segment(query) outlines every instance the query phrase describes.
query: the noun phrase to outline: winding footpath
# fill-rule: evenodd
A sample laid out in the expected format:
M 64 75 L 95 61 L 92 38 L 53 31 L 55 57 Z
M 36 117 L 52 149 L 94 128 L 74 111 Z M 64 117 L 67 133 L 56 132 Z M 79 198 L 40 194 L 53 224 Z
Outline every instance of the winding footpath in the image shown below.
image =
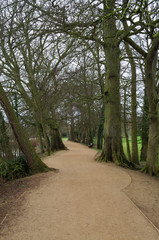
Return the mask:
M 68 142 L 64 142 L 70 151 L 60 151 L 49 157 L 45 158 L 45 162 L 48 166 L 56 168 L 60 170 L 56 175 L 50 172 L 45 180 L 45 183 L 25 194 L 22 207 L 24 213 L 19 215 L 11 222 L 9 227 L 4 227 L 0 240 L 159 240 L 159 234 L 142 214 L 135 207 L 122 190 L 131 182 L 130 176 L 122 169 L 109 164 L 95 162 L 94 158 L 96 151 L 76 143 Z

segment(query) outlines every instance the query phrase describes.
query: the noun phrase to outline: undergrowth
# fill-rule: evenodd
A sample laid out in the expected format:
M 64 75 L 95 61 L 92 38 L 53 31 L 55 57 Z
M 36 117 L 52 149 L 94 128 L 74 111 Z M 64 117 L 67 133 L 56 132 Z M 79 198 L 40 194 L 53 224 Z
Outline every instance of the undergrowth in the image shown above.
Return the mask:
M 20 155 L 22 156 L 17 157 L 13 160 L 4 160 L 0 162 L 0 175 L 2 179 L 7 180 L 13 180 L 19 178 L 24 177 L 29 175 L 29 168 L 26 159 L 24 155 Z

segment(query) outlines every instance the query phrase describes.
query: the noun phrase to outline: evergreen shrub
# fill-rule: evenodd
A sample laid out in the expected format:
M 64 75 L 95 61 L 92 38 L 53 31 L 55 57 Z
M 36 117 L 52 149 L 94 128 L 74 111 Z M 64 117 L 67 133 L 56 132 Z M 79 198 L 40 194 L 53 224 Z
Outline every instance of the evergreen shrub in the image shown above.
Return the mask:
M 29 167 L 27 163 L 26 159 L 24 155 L 20 155 L 22 156 L 17 157 L 13 160 L 4 160 L 1 162 L 0 163 L 0 176 L 5 180 L 11 180 L 20 178 L 29 175 Z

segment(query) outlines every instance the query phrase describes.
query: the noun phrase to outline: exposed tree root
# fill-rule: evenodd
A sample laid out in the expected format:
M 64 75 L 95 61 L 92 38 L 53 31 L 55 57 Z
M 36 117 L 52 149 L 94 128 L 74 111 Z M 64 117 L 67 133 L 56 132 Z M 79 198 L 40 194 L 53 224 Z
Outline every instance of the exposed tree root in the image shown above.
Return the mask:
M 128 168 L 136 170 L 139 168 L 132 162 L 128 161 L 125 157 L 125 156 L 120 155 L 122 154 L 118 154 L 118 155 L 114 153 L 112 159 L 112 160 L 106 158 L 105 153 L 104 155 L 104 151 L 103 150 L 100 156 L 96 156 L 98 157 L 94 159 L 97 161 L 102 162 L 113 162 L 119 166 L 126 168 Z
M 150 166 L 146 164 L 141 170 L 141 172 L 146 173 L 152 176 L 158 176 L 159 178 L 159 166 L 157 167 Z

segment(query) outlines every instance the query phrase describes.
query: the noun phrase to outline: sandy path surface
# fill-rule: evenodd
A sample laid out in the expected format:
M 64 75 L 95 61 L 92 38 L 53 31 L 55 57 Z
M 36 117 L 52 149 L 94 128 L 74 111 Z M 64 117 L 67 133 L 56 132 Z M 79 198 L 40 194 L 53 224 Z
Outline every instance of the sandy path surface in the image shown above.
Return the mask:
M 134 206 L 122 190 L 129 184 L 131 180 L 129 175 L 121 169 L 108 165 L 93 161 L 96 151 L 76 143 L 66 142 L 66 146 L 71 150 L 58 152 L 52 156 L 45 158 L 45 162 L 51 167 L 60 169 L 59 173 L 55 175 L 50 172 L 44 183 L 37 188 L 29 192 L 23 197 L 24 199 L 21 214 L 17 214 L 16 218 L 10 222 L 9 226 L 4 226 L 0 240 L 89 240 L 159 240 L 159 234 L 148 221 Z

